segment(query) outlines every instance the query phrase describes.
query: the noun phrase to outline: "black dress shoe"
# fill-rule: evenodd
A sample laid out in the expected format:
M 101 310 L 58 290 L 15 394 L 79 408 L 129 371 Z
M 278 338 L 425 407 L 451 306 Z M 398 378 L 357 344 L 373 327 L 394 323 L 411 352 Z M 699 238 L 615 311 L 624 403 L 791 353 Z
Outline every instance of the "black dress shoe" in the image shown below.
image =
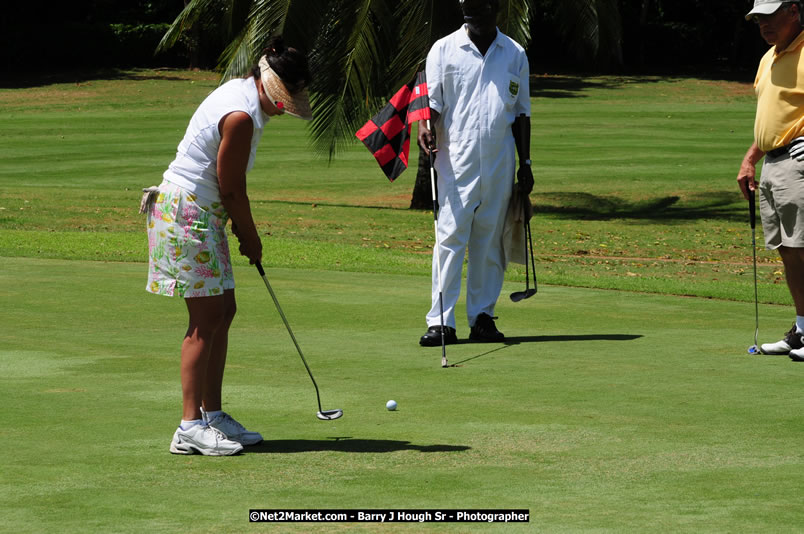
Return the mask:
M 475 324 L 471 327 L 470 336 L 469 335 L 470 340 L 482 342 L 500 342 L 504 341 L 504 334 L 497 330 L 494 320 L 497 317 L 492 317 L 482 312 L 477 318 Z
M 441 325 L 436 325 L 428 328 L 427 332 L 422 336 L 419 342 L 421 346 L 441 346 Z M 456 344 L 457 342 L 456 330 L 446 325 L 444 335 L 444 341 L 446 345 L 452 344 Z

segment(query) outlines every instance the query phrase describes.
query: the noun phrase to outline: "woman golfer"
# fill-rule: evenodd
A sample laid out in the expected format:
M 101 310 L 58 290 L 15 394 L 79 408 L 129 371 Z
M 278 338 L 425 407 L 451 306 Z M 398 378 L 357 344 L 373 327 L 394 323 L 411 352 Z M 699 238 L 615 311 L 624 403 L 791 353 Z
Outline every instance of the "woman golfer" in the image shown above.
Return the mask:
M 312 119 L 307 89 L 311 78 L 306 57 L 295 48 L 285 48 L 281 38 L 274 38 L 248 77 L 230 80 L 216 89 L 203 101 L 193 115 L 173 161 L 163 175 L 163 182 L 151 196 L 153 200 L 148 206 L 149 270 L 147 292 L 184 298 L 189 315 L 189 325 L 181 347 L 182 419 L 170 445 L 170 452 L 177 454 L 231 455 L 263 440 L 259 433 L 249 431 L 222 409 L 222 382 L 227 353 L 228 332 L 236 311 L 234 283 L 226 231 L 227 220 L 232 219 L 232 230 L 239 241 L 239 251 L 253 264 L 262 260 L 262 245 L 252 216 L 246 191 L 246 174 L 253 166 L 257 147 L 269 117 L 286 113 L 307 120 Z

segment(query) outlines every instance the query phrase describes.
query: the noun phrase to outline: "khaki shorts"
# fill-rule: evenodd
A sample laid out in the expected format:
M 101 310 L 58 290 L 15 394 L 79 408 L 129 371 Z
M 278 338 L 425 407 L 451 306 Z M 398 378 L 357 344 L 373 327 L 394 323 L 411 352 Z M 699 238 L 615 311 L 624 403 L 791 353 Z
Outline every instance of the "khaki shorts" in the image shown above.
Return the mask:
M 159 187 L 158 196 L 148 212 L 147 227 L 149 242 L 149 274 L 146 289 L 150 293 L 187 298 L 223 295 L 224 290 L 235 288 L 225 227 L 229 216 L 220 203 L 206 201 L 173 184 L 163 182 Z
M 775 158 L 766 158 L 761 171 L 760 192 L 760 212 L 766 248 L 773 251 L 781 246 L 793 248 L 804 248 L 804 162 L 799 162 L 786 155 Z

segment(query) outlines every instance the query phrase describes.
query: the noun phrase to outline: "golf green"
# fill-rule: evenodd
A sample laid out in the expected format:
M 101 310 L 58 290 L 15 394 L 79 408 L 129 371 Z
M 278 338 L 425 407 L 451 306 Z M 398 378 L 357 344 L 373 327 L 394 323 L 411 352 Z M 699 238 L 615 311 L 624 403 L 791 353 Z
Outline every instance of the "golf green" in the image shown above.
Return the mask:
M 804 514 L 791 501 L 800 490 L 804 467 L 800 394 L 802 367 L 784 357 L 748 356 L 745 349 L 753 342 L 753 304 L 613 291 L 541 286 L 536 296 L 515 304 L 505 297 L 521 285 L 506 282 L 497 312 L 506 343 L 468 344 L 464 317 L 458 317 L 460 344 L 447 347 L 451 368 L 440 368 L 440 348 L 419 348 L 429 292 L 428 277 L 267 268 L 267 274 L 319 385 L 324 408 L 343 408 L 342 419 L 325 423 L 316 418 L 315 390 L 255 268 L 236 267 L 238 314 L 231 332 L 223 408 L 265 437 L 265 442 L 231 458 L 171 456 L 167 448 L 181 412 L 177 357 L 187 318 L 182 302 L 145 293 L 145 264 L 3 258 L 0 273 L 0 322 L 5 325 L 0 356 L 0 386 L 8 408 L 4 434 L 9 448 L 0 462 L 0 509 L 8 532 L 151 532 L 378 531 L 379 524 L 250 524 L 249 509 L 440 509 L 522 508 L 531 511 L 528 525 L 462 524 L 385 525 L 382 532 L 422 531 L 445 532 L 529 530 L 537 531 L 794 532 L 804 523 Z M 775 339 L 790 325 L 787 307 L 762 305 L 762 339 Z M 396 412 L 384 408 L 389 398 L 399 402 Z

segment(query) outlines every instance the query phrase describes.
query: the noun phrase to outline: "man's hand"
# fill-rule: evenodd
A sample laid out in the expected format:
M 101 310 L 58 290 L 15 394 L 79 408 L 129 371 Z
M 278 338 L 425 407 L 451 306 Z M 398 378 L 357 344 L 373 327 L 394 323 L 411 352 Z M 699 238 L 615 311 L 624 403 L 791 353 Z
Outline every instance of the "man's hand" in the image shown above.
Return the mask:
M 748 190 L 756 190 L 757 185 L 755 180 L 756 172 L 755 166 L 754 166 L 744 160 L 738 173 L 737 181 L 741 191 L 745 199 L 748 200 L 749 196 Z
M 530 139 L 531 133 L 530 118 L 522 112 L 515 120 L 512 126 L 512 132 L 520 165 L 517 174 L 517 187 L 522 194 L 527 195 L 533 190 L 534 181 L 531 167 L 530 154 Z
M 749 200 L 749 190 L 754 191 L 758 188 L 755 180 L 756 176 L 756 165 L 758 161 L 764 157 L 765 153 L 757 147 L 756 143 L 753 143 L 746 153 L 739 169 L 737 179 L 738 184 L 745 199 Z
M 523 163 L 519 168 L 517 172 L 517 186 L 520 192 L 525 195 L 529 195 L 533 189 L 534 181 L 531 166 Z
M 417 139 L 418 145 L 429 155 L 432 151 L 433 155 L 437 152 L 435 136 L 431 130 L 427 128 L 427 121 L 421 120 L 418 124 L 418 134 Z

